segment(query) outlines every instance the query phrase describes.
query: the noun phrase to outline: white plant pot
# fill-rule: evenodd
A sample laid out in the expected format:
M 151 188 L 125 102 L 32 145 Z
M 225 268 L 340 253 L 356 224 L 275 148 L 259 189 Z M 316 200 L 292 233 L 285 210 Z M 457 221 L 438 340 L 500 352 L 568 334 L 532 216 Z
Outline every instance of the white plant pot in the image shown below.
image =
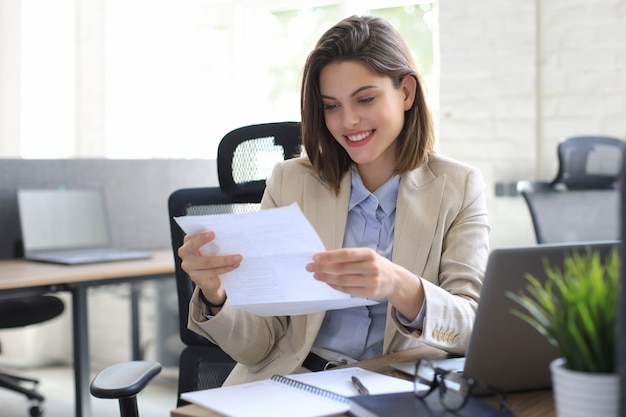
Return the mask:
M 607 374 L 591 373 L 571 370 L 564 367 L 565 362 L 564 358 L 558 358 L 551 362 L 550 366 L 553 388 L 553 392 L 557 417 L 589 417 L 593 416 L 612 417 L 618 417 L 619 407 L 619 381 L 618 374 Z

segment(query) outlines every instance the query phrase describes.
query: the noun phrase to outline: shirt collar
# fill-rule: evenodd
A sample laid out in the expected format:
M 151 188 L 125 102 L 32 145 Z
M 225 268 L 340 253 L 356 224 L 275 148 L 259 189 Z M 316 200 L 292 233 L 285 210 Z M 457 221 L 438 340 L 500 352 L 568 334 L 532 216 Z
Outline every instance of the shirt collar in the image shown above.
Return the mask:
M 373 194 L 377 199 L 381 208 L 385 213 L 386 215 L 390 215 L 396 208 L 400 177 L 399 175 L 394 175 L 384 184 L 377 190 Z M 372 194 L 364 185 L 356 167 L 351 168 L 352 173 L 351 182 L 351 193 L 349 205 L 349 210 L 360 204 Z

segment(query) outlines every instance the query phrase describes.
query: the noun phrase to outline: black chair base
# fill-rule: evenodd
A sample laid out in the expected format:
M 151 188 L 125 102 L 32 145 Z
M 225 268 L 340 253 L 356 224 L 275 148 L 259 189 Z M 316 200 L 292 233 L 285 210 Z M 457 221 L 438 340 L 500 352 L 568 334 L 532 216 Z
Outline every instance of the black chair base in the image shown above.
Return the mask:
M 3 299 L 0 302 L 0 329 L 19 328 L 47 321 L 60 315 L 64 310 L 64 304 L 62 300 L 55 296 L 49 295 L 38 295 L 34 296 L 27 296 Z M 43 414 L 43 410 L 41 406 L 44 400 L 44 396 L 37 391 L 38 380 L 0 372 L 0 388 L 4 388 L 26 396 L 30 401 L 31 405 L 29 411 L 31 417 L 38 417 Z
M 7 389 L 26 396 L 30 400 L 31 404 L 29 410 L 30 417 L 40 417 L 43 413 L 42 404 L 45 398 L 35 389 L 38 385 L 39 381 L 35 379 L 8 374 L 2 372 L 0 375 L 0 387 Z M 26 386 L 28 384 L 30 388 Z

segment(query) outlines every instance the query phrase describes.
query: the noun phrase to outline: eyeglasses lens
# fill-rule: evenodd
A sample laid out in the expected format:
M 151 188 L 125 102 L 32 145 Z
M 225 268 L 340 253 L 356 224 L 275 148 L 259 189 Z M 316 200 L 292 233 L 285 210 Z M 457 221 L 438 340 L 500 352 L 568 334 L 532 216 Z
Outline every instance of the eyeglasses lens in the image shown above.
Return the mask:
M 455 411 L 460 409 L 464 406 L 469 394 L 470 387 L 468 383 L 460 374 L 454 373 L 447 373 L 441 377 L 441 383 L 439 387 L 441 401 L 445 408 L 451 411 Z
M 415 395 L 422 398 L 429 394 L 432 390 L 435 384 L 437 375 L 432 363 L 426 360 L 422 360 L 417 363 L 416 367 L 415 378 Z

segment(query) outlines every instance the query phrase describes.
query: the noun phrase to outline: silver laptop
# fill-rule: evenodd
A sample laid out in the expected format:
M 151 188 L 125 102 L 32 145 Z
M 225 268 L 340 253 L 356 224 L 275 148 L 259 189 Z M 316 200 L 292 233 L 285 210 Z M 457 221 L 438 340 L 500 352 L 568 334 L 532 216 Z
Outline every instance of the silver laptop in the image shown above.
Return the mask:
M 121 249 L 112 247 L 107 211 L 102 190 L 96 189 L 20 189 L 17 194 L 18 206 L 25 258 L 29 260 L 66 264 L 80 264 L 150 258 L 152 253 L 144 251 Z
M 523 247 L 502 248 L 493 250 L 488 261 L 473 330 L 470 340 L 466 357 L 440 360 L 436 364 L 445 369 L 462 372 L 466 376 L 481 380 L 501 392 L 514 392 L 550 388 L 551 382 L 549 363 L 556 357 L 556 353 L 543 336 L 522 320 L 511 314 L 512 309 L 520 309 L 519 305 L 507 296 L 507 292 L 517 292 L 526 287 L 526 273 L 530 274 L 540 280 L 545 281 L 544 260 L 557 267 L 563 268 L 564 255 L 573 251 L 584 252 L 589 248 L 600 252 L 604 258 L 613 248 L 618 247 L 618 241 L 569 244 L 546 244 Z M 399 363 L 392 366 L 408 373 L 414 373 L 415 363 Z

